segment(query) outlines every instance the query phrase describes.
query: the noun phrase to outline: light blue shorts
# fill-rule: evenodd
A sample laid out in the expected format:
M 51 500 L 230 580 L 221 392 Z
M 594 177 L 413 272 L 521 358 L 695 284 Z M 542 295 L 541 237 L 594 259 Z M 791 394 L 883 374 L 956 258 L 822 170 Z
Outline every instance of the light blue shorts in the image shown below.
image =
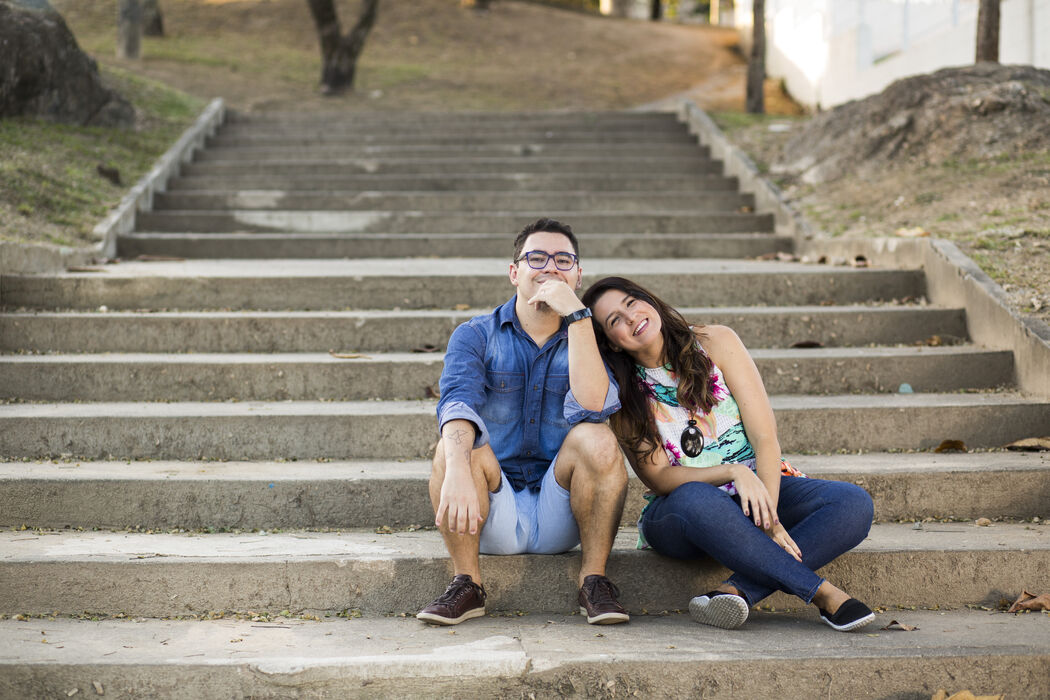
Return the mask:
M 501 486 L 497 492 L 490 494 L 490 510 L 480 535 L 480 552 L 484 554 L 508 555 L 525 553 L 554 554 L 566 552 L 580 543 L 578 527 L 570 507 L 570 494 L 555 479 L 554 459 L 542 479 L 539 492 L 533 492 L 526 488 L 516 493 L 505 475 L 501 473 Z

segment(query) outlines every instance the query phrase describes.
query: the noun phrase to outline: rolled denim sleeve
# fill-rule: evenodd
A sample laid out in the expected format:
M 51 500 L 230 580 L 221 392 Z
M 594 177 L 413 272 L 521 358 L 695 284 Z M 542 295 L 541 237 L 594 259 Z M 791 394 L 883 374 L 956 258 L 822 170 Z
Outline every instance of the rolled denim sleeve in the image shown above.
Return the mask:
M 619 397 L 619 387 L 607 366 L 606 368 L 609 384 L 603 407 L 600 411 L 594 411 L 583 408 L 578 402 L 573 394 L 571 389 L 566 393 L 563 410 L 565 419 L 571 426 L 583 422 L 602 423 L 621 408 Z
M 448 421 L 459 419 L 470 421 L 477 428 L 473 447 L 476 449 L 489 443 L 489 433 L 479 413 L 485 401 L 484 383 L 485 377 L 484 355 L 486 346 L 486 337 L 468 322 L 458 326 L 449 339 L 440 381 L 440 398 L 437 408 L 437 415 L 439 432 Z

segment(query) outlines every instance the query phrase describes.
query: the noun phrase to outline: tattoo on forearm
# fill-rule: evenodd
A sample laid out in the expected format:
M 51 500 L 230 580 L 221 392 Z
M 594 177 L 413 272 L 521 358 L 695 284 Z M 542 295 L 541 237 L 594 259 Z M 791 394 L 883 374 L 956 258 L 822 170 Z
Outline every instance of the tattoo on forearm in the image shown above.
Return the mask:
M 463 440 L 467 435 L 467 431 L 458 428 L 455 432 L 449 435 L 449 439 L 451 439 L 456 445 L 462 444 Z

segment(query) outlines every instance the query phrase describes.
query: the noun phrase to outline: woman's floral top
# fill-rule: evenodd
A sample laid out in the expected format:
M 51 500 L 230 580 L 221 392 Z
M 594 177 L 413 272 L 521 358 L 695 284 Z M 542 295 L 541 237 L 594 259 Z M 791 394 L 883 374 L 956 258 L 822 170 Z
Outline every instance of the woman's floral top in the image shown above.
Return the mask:
M 701 468 L 741 462 L 756 471 L 756 456 L 746 434 L 737 403 L 726 385 L 721 371 L 712 364 L 711 382 L 715 404 L 709 413 L 692 416 L 704 438 L 703 450 L 695 457 L 689 457 L 681 451 L 680 438 L 690 419 L 689 411 L 678 404 L 677 395 L 678 378 L 669 364 L 659 368 L 646 368 L 636 364 L 637 381 L 650 398 L 649 405 L 666 454 L 672 465 Z M 781 474 L 799 477 L 806 476 L 781 459 Z M 734 484 L 730 482 L 719 487 L 731 495 L 736 495 Z M 638 548 L 648 548 L 640 529 Z M 644 495 L 649 504 L 658 497 L 650 492 Z

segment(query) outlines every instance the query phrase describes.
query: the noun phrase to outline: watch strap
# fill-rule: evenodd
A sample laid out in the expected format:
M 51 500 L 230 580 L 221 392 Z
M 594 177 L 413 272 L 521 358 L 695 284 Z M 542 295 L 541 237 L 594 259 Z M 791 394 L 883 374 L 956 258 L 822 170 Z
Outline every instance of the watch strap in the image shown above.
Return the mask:
M 580 320 L 592 317 L 592 313 L 590 309 L 585 307 L 585 308 L 576 311 L 566 315 L 563 317 L 565 320 L 567 325 L 570 325 Z

